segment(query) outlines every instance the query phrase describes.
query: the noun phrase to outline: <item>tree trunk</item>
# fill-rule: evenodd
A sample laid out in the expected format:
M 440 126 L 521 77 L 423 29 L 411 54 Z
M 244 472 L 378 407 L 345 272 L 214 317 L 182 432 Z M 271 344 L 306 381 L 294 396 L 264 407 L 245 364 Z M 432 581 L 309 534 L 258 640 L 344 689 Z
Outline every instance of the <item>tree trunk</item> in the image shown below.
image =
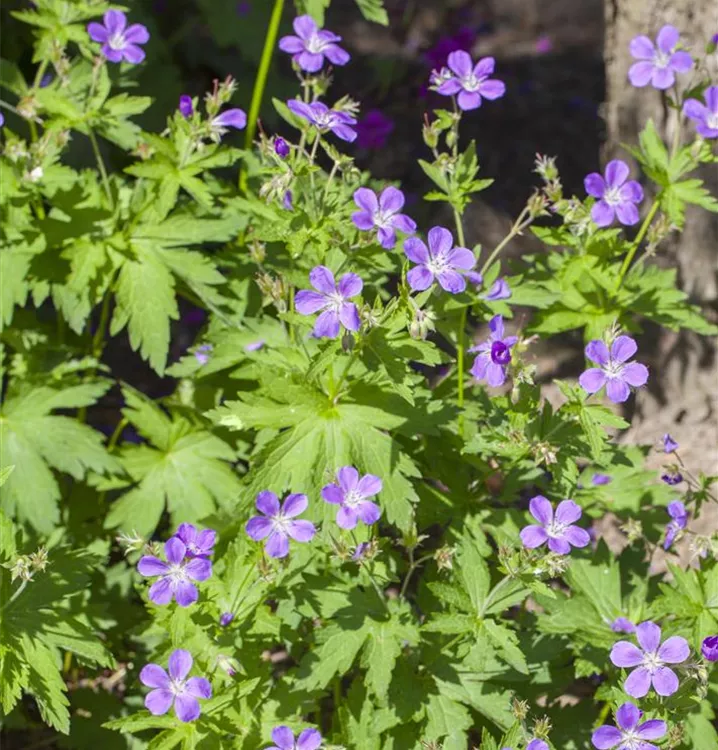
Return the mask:
M 714 0 L 605 0 L 606 121 L 608 135 L 605 151 L 606 159 L 619 155 L 626 160 L 627 154 L 619 149 L 621 143 L 633 144 L 650 117 L 670 144 L 678 122 L 676 113 L 666 106 L 663 94 L 650 87 L 635 89 L 628 81 L 627 74 L 633 60 L 629 52 L 630 39 L 642 33 L 654 39 L 661 26 L 668 23 L 678 28 L 682 39 L 695 58 L 703 57 L 705 46 L 718 29 L 718 3 Z M 714 342 L 688 333 L 662 332 L 655 343 L 656 350 L 648 390 L 639 394 L 637 416 L 627 440 L 655 443 L 663 432 L 670 432 L 682 445 L 682 452 L 691 468 L 715 473 L 718 463 L 718 373 Z M 678 266 L 681 287 L 714 319 L 718 292 L 718 216 L 697 207 L 689 207 L 684 232 L 665 243 L 657 262 Z M 703 168 L 699 175 L 713 194 L 718 194 L 718 169 L 712 166 Z M 708 60 L 712 83 L 718 81 L 718 54 Z M 681 138 L 684 143 L 694 137 L 693 125 L 684 123 Z M 688 73 L 679 79 L 679 85 L 685 86 L 692 76 Z

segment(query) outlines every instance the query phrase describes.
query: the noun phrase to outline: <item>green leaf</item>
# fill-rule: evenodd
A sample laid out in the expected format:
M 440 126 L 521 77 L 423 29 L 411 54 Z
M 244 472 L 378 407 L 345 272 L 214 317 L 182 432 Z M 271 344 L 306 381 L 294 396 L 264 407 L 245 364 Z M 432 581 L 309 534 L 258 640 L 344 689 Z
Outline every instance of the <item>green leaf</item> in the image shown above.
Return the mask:
M 486 619 L 483 624 L 489 636 L 489 639 L 496 648 L 503 659 L 512 667 L 523 674 L 529 674 L 529 671 L 526 659 L 519 645 L 517 635 L 506 626 L 499 624 L 496 620 Z
M 132 349 L 139 352 L 160 375 L 164 372 L 170 340 L 170 320 L 178 320 L 179 314 L 174 295 L 174 280 L 171 273 L 154 254 L 142 252 L 135 260 L 127 260 L 123 263 L 117 282 L 116 296 L 117 306 L 114 312 L 110 332 L 114 336 L 127 325 Z
M 459 562 L 458 570 L 464 588 L 470 597 L 475 613 L 479 614 L 482 610 L 490 588 L 490 574 L 487 563 L 480 553 L 476 541 L 467 535 L 463 540 L 458 554 Z
M 359 9 L 366 20 L 375 22 L 385 26 L 389 26 L 389 20 L 387 12 L 384 7 L 383 0 L 355 0 Z
M 466 707 L 452 699 L 442 694 L 429 694 L 426 709 L 427 721 L 424 738 L 431 741 L 442 740 L 441 747 L 445 750 L 467 750 L 467 731 L 473 724 L 470 713 Z

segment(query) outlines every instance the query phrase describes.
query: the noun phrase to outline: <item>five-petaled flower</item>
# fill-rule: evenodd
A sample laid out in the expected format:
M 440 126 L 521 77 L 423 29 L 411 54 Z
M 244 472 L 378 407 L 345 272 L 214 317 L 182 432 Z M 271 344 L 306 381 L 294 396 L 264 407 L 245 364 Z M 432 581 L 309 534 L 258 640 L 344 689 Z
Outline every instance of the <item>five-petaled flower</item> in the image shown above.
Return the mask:
M 628 399 L 631 387 L 638 388 L 646 384 L 649 373 L 646 366 L 637 362 L 628 361 L 637 351 L 635 340 L 628 336 L 620 335 L 613 341 L 610 350 L 602 340 L 592 340 L 585 348 L 586 357 L 600 367 L 586 369 L 579 378 L 580 386 L 591 395 L 605 387 L 608 398 L 614 403 L 622 403 Z
M 187 650 L 177 649 L 170 655 L 168 665 L 169 674 L 160 665 L 152 663 L 146 665 L 141 671 L 139 677 L 141 682 L 147 687 L 154 688 L 145 698 L 145 706 L 154 715 L 162 715 L 168 712 L 174 703 L 175 714 L 181 722 L 190 722 L 196 720 L 201 714 L 199 699 L 208 699 L 212 697 L 212 688 L 207 678 L 195 677 L 187 678 L 193 663 L 193 658 Z
M 686 51 L 676 50 L 679 40 L 679 31 L 671 25 L 664 25 L 658 34 L 655 46 L 651 39 L 644 35 L 639 35 L 632 40 L 629 47 L 631 55 L 639 61 L 630 66 L 628 77 L 632 85 L 638 87 L 643 87 L 651 83 L 654 88 L 661 90 L 669 89 L 675 83 L 675 74 L 688 72 L 693 66 L 692 58 Z
M 330 269 L 324 266 L 317 266 L 309 274 L 310 284 L 318 291 L 302 290 L 296 294 L 295 303 L 296 310 L 303 315 L 310 315 L 323 310 L 316 320 L 313 333 L 315 337 L 336 338 L 339 334 L 341 324 L 349 331 L 355 332 L 359 330 L 361 322 L 357 306 L 348 300 L 362 293 L 363 283 L 359 276 L 353 273 L 345 273 L 337 284 Z
M 266 538 L 265 551 L 272 558 L 283 558 L 289 554 L 289 538 L 299 542 L 310 542 L 317 530 L 310 521 L 295 519 L 308 507 L 308 500 L 305 494 L 289 494 L 281 507 L 277 495 L 270 491 L 262 491 L 256 497 L 256 507 L 264 515 L 251 517 L 246 526 L 247 533 L 255 542 Z
M 489 78 L 494 72 L 496 60 L 492 57 L 486 57 L 474 64 L 469 53 L 463 50 L 456 50 L 449 55 L 447 63 L 452 75 L 439 83 L 436 90 L 440 94 L 450 96 L 457 95 L 457 102 L 460 109 L 466 111 L 476 109 L 482 105 L 482 97 L 490 100 L 494 100 L 504 96 L 506 88 L 501 80 Z
M 504 384 L 509 363 L 511 362 L 511 349 L 519 339 L 515 336 L 505 336 L 503 319 L 501 315 L 496 315 L 489 321 L 490 336 L 486 341 L 475 347 L 471 347 L 468 351 L 472 353 L 478 352 L 470 371 L 476 380 L 486 380 L 491 387 L 498 387 Z
M 568 554 L 572 547 L 586 547 L 590 542 L 590 537 L 587 531 L 574 525 L 582 516 L 582 510 L 575 502 L 569 499 L 561 501 L 556 509 L 555 516 L 551 503 L 544 497 L 539 495 L 531 499 L 529 506 L 530 513 L 541 525 L 529 525 L 520 532 L 521 541 L 526 548 L 532 549 L 547 543 L 550 550 L 557 554 Z
M 678 690 L 679 682 L 676 673 L 664 664 L 679 664 L 688 658 L 690 651 L 687 641 L 679 636 L 671 636 L 661 646 L 661 628 L 653 622 L 647 621 L 637 626 L 636 635 L 641 648 L 627 641 L 620 641 L 613 646 L 610 656 L 611 661 L 616 667 L 633 668 L 624 685 L 625 692 L 635 698 L 642 698 L 648 693 L 652 685 L 656 692 L 662 696 L 670 696 Z
M 685 103 L 683 109 L 684 114 L 694 122 L 698 133 L 705 138 L 710 139 L 718 138 L 718 86 L 711 86 L 705 90 L 705 104 L 695 99 L 688 99 Z
M 453 247 L 453 236 L 447 228 L 435 227 L 428 232 L 428 246 L 417 237 L 408 238 L 404 243 L 404 251 L 406 256 L 417 265 L 408 272 L 407 280 L 413 291 L 422 291 L 427 289 L 437 280 L 443 289 L 452 294 L 463 292 L 466 287 L 466 280 L 462 272 L 470 271 L 475 265 L 476 261 L 473 253 L 465 247 Z
M 393 249 L 396 243 L 396 229 L 406 234 L 413 234 L 416 230 L 416 223 L 408 216 L 400 212 L 404 205 L 405 199 L 402 191 L 391 186 L 384 189 L 378 199 L 375 192 L 367 188 L 358 188 L 354 194 L 354 202 L 361 210 L 352 214 L 352 221 L 357 228 L 364 231 L 369 231 L 376 228 L 379 244 L 386 249 Z
M 667 512 L 671 519 L 668 523 L 666 527 L 664 545 L 664 549 L 669 549 L 672 545 L 676 537 L 688 524 L 689 515 L 683 503 L 679 500 L 675 500 L 668 504 L 666 508 Z
M 204 581 L 211 576 L 212 568 L 211 561 L 204 557 L 194 557 L 187 560 L 187 547 L 182 540 L 175 536 L 169 539 L 164 546 L 166 562 L 152 556 L 144 556 L 139 560 L 137 568 L 139 573 L 146 577 L 160 577 L 149 589 L 149 599 L 159 605 L 168 604 L 174 597 L 180 606 L 186 607 L 198 600 L 198 591 L 192 581 Z
M 267 748 L 266 750 L 317 750 L 321 745 L 323 740 L 318 730 L 311 728 L 304 729 L 295 740 L 294 734 L 288 726 L 276 726 L 272 731 L 271 736 L 274 745 Z
M 368 526 L 376 523 L 380 517 L 381 510 L 377 504 L 367 499 L 378 494 L 382 489 L 382 481 L 379 477 L 369 474 L 360 478 L 357 469 L 351 466 L 346 466 L 339 469 L 337 473 L 337 482 L 325 486 L 321 492 L 323 498 L 326 502 L 340 506 L 337 512 L 336 521 L 341 528 L 349 530 L 354 529 L 359 519 Z
M 331 132 L 339 138 L 348 142 L 353 142 L 358 135 L 352 126 L 356 124 L 356 118 L 343 111 L 331 109 L 323 103 L 318 101 L 307 103 L 297 99 L 292 99 L 287 102 L 288 108 L 296 115 L 308 121 L 323 133 Z
M 667 724 L 661 720 L 650 720 L 640 723 L 643 713 L 632 702 L 626 702 L 619 707 L 616 713 L 616 719 L 617 727 L 609 725 L 603 725 L 593 732 L 592 743 L 599 750 L 610 750 L 618 745 L 617 750 L 657 750 L 656 746 L 645 741 L 659 739 L 667 733 Z
M 175 534 L 185 545 L 187 558 L 201 557 L 206 558 L 213 554 L 213 548 L 215 544 L 217 535 L 216 531 L 209 529 L 198 531 L 193 524 L 183 523 L 178 528 Z
M 303 15 L 296 18 L 293 22 L 293 27 L 296 35 L 288 35 L 279 40 L 279 48 L 283 51 L 292 55 L 295 63 L 303 70 L 310 73 L 315 73 L 322 69 L 325 57 L 335 65 L 342 66 L 348 63 L 351 56 L 337 44 L 343 38 L 327 30 L 320 29 L 310 15 Z
M 718 635 L 713 635 L 705 638 L 702 643 L 701 650 L 703 657 L 708 661 L 714 662 L 718 660 Z
M 627 181 L 629 174 L 629 166 L 621 160 L 612 160 L 606 166 L 605 177 L 598 173 L 592 173 L 586 176 L 584 184 L 587 193 L 599 200 L 591 208 L 591 218 L 598 227 L 606 227 L 611 225 L 617 216 L 620 223 L 628 226 L 636 224 L 639 220 L 639 213 L 635 204 L 643 200 L 643 190 L 640 184 L 634 180 Z
M 147 43 L 150 37 L 147 28 L 141 24 L 133 24 L 128 27 L 126 15 L 120 10 L 107 10 L 103 17 L 104 25 L 96 22 L 89 23 L 86 30 L 92 40 L 102 44 L 101 53 L 109 62 L 118 63 L 124 60 L 129 63 L 136 64 L 142 62 L 145 57 L 145 53 L 139 45 Z

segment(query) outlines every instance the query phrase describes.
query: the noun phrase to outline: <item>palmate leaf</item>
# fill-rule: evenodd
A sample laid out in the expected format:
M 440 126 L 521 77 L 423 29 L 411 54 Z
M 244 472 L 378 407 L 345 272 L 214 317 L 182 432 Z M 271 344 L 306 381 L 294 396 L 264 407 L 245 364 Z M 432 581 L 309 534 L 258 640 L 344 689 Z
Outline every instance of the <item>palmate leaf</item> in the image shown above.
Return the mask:
M 88 470 L 103 474 L 120 471 L 120 463 L 106 452 L 102 434 L 69 417 L 52 414 L 53 410 L 85 407 L 92 404 L 111 387 L 110 381 L 99 381 L 62 389 L 43 386 L 25 390 L 9 398 L 2 407 L 0 423 L 0 442 L 3 447 L 1 459 L 3 466 L 14 465 L 15 469 L 0 490 L 0 507 L 10 516 L 28 523 L 40 532 L 50 532 L 60 519 L 58 504 L 61 493 L 52 469 L 70 474 L 75 480 L 83 480 Z
M 128 387 L 123 390 L 128 408 L 123 411 L 125 416 L 152 445 L 124 446 L 120 458 L 122 464 L 136 485 L 112 505 L 105 522 L 107 528 L 117 527 L 147 535 L 154 531 L 164 510 L 168 510 L 174 523 L 195 522 L 213 513 L 218 505 L 226 507 L 239 493 L 241 485 L 230 465 L 235 458 L 235 452 L 231 446 L 202 427 L 176 415 L 170 418 L 155 404 Z

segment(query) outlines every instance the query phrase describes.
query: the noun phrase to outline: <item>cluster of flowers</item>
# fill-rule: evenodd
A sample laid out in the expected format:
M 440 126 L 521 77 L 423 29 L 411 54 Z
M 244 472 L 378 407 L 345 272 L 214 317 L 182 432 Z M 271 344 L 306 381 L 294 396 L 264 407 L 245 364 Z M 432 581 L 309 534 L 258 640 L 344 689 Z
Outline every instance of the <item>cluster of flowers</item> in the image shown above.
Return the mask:
M 277 496 L 269 491 L 262 491 L 256 497 L 256 506 L 262 515 L 251 517 L 246 526 L 247 534 L 255 541 L 265 540 L 265 551 L 272 558 L 282 558 L 288 555 L 290 538 L 298 542 L 309 542 L 317 532 L 312 522 L 296 519 L 308 506 L 308 500 L 305 494 L 290 494 L 281 506 Z M 380 507 L 368 498 L 373 497 L 382 491 L 382 482 L 379 477 L 369 474 L 360 477 L 358 471 L 353 466 L 345 466 L 337 471 L 337 482 L 326 485 L 320 492 L 324 501 L 338 506 L 336 522 L 339 527 L 346 530 L 353 530 L 359 521 L 371 526 L 378 521 L 381 515 Z
M 398 231 L 409 236 L 404 242 L 404 254 L 415 265 L 406 276 L 412 291 L 425 291 L 436 283 L 449 294 L 463 293 L 468 281 L 480 286 L 483 278 L 473 270 L 477 260 L 469 249 L 455 246 L 450 230 L 436 226 L 428 232 L 428 245 L 414 235 L 417 224 L 402 211 L 405 200 L 402 191 L 389 186 L 379 195 L 364 187 L 353 194 L 358 210 L 351 219 L 359 231 L 374 232 L 381 248 L 394 249 Z M 160 606 L 175 600 L 183 608 L 198 600 L 197 583 L 210 578 L 216 533 L 183 523 L 164 545 L 165 561 L 149 554 L 139 559 L 138 570 L 143 576 L 158 578 L 149 589 L 149 599 Z M 681 664 L 691 652 L 686 639 L 675 635 L 661 644 L 661 627 L 649 621 L 636 626 L 621 616 L 611 626 L 615 632 L 635 632 L 640 648 L 627 641 L 616 642 L 609 657 L 615 666 L 632 669 L 623 689 L 634 698 L 643 698 L 653 687 L 658 695 L 669 696 L 678 690 L 678 677 L 667 664 Z M 351 300 L 362 292 L 363 282 L 355 273 L 345 273 L 337 284 L 330 269 L 317 265 L 308 276 L 315 291 L 301 290 L 295 299 L 298 312 L 307 316 L 321 311 L 314 325 L 314 336 L 335 338 L 343 327 L 356 333 L 361 325 L 359 310 Z M 140 673 L 141 682 L 152 689 L 144 701 L 151 714 L 165 714 L 173 707 L 181 722 L 195 721 L 200 715 L 199 699 L 211 699 L 212 687 L 206 678 L 188 677 L 194 661 L 189 652 L 178 648 L 169 656 L 168 672 L 158 664 L 147 664 Z M 586 346 L 586 357 L 597 366 L 585 370 L 578 382 L 589 395 L 604 389 L 614 403 L 626 402 L 631 389 L 644 386 L 648 378 L 647 367 L 631 360 L 638 348 L 629 336 L 618 336 L 609 346 L 597 339 Z M 289 541 L 310 542 L 317 530 L 311 522 L 297 518 L 309 507 L 306 494 L 290 494 L 282 505 L 275 493 L 265 491 L 258 494 L 255 505 L 261 514 L 248 520 L 245 532 L 255 541 L 265 540 L 265 551 L 271 558 L 284 558 L 289 552 Z M 505 83 L 492 77 L 496 63 L 490 56 L 474 63 L 468 53 L 459 49 L 448 56 L 447 67 L 432 71 L 431 84 L 439 94 L 454 97 L 459 110 L 470 111 L 505 95 Z M 602 175 L 594 172 L 585 178 L 585 191 L 595 200 L 590 214 L 597 227 L 608 227 L 617 219 L 622 225 L 636 225 L 644 192 L 623 161 L 613 160 Z M 680 48 L 679 31 L 667 25 L 659 33 L 655 44 L 643 35 L 631 41 L 630 51 L 637 60 L 628 73 L 632 84 L 639 87 L 649 84 L 662 91 L 671 87 L 678 75 L 694 67 L 691 56 Z M 530 512 L 539 524 L 525 527 L 519 535 L 524 546 L 530 549 L 546 544 L 551 552 L 564 555 L 591 542 L 588 532 L 575 525 L 583 511 L 573 500 L 563 500 L 555 510 L 543 495 L 530 500 Z M 382 511 L 370 498 L 382 491 L 382 481 L 372 474 L 361 477 L 353 466 L 340 468 L 336 482 L 322 488 L 323 500 L 339 506 L 335 522 L 343 529 L 353 529 L 359 521 L 369 525 L 377 523 Z M 326 60 L 337 66 L 349 63 L 350 56 L 339 44 L 341 37 L 321 28 L 307 15 L 294 19 L 294 34 L 280 39 L 279 48 L 291 55 L 297 68 L 309 74 L 320 72 Z M 101 24 L 92 22 L 87 28 L 90 39 L 102 45 L 101 53 L 109 62 L 138 64 L 146 57 L 141 46 L 149 41 L 149 31 L 141 24 L 128 25 L 124 12 L 108 9 Z M 668 729 L 659 719 L 641 722 L 642 712 L 628 701 L 616 711 L 617 726 L 601 726 L 591 737 L 595 748 L 654 748 L 645 741 L 661 738 Z M 478 353 L 470 372 L 494 387 L 503 385 L 517 336 L 505 336 L 503 318 L 496 314 L 489 323 L 490 338 L 469 351 Z M 291 100 L 287 104 L 290 110 L 323 133 L 329 132 L 350 143 L 357 138 L 355 117 L 318 101 Z M 683 111 L 704 138 L 718 138 L 718 86 L 708 87 L 704 102 L 692 98 L 685 102 Z M 316 729 L 306 729 L 296 738 L 287 726 L 277 726 L 272 732 L 273 750 L 317 750 L 323 739 Z M 248 121 L 242 109 L 230 109 L 214 116 L 208 126 L 218 139 L 230 128 L 243 129 Z M 688 513 L 680 500 L 669 504 L 665 548 L 670 547 L 677 533 L 687 525 Z M 510 297 L 508 285 L 500 278 L 483 298 L 491 301 Z M 718 635 L 704 639 L 702 651 L 705 660 L 718 661 Z M 194 117 L 195 103 L 189 95 L 181 96 L 178 110 L 184 118 Z M 277 137 L 274 150 L 283 160 L 292 152 L 286 141 Z M 526 750 L 548 750 L 548 743 L 535 737 Z M 675 451 L 678 445 L 666 434 L 664 441 L 666 453 Z M 683 478 L 676 472 L 662 477 L 669 484 L 678 484 Z M 224 627 L 233 620 L 232 612 L 223 613 L 220 621 Z M 593 484 L 606 484 L 610 477 L 596 474 Z

